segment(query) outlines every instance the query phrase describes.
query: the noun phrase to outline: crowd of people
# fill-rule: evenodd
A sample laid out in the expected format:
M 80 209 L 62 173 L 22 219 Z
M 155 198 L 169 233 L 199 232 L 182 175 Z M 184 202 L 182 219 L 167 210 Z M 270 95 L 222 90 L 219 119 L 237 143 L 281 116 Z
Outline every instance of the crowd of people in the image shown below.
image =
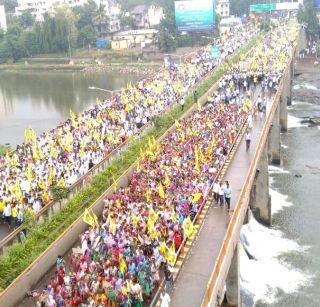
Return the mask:
M 81 245 L 72 254 L 67 264 L 59 255 L 56 265 L 56 273 L 37 300 L 38 306 L 142 306 L 154 293 L 164 274 L 166 282 L 166 292 L 169 292 L 172 285 L 172 268 L 176 259 L 176 254 L 184 239 L 192 237 L 194 230 L 193 219 L 199 211 L 211 188 L 218 184 L 216 199 L 222 203 L 225 199 L 229 210 L 231 189 L 227 182 L 224 189 L 220 183 L 215 182 L 217 173 L 223 164 L 240 128 L 252 111 L 253 107 L 251 100 L 256 85 L 271 82 L 273 92 L 277 88 L 292 51 L 292 46 L 297 34 L 297 28 L 284 25 L 267 34 L 240 62 L 230 67 L 229 72 L 224 76 L 216 93 L 209 98 L 205 106 L 198 105 L 198 110 L 177 123 L 175 129 L 170 131 L 159 143 L 149 139 L 148 149 L 142 154 L 135 171 L 132 176 L 129 186 L 117 189 L 110 198 L 106 199 L 101 221 L 87 215 L 83 218 L 91 227 L 80 236 Z M 168 304 L 168 294 L 163 296 Z
M 304 59 L 307 55 L 307 57 L 311 55 L 312 56 L 316 56 L 317 54 L 318 45 L 316 40 L 308 40 L 306 48 L 300 51 L 299 55 L 299 59 Z
M 69 187 L 88 171 L 90 165 L 97 164 L 123 142 L 138 131 L 141 127 L 149 122 L 154 116 L 166 111 L 174 103 L 178 101 L 201 79 L 218 65 L 219 61 L 211 58 L 211 53 L 208 48 L 204 48 L 189 57 L 180 65 L 173 64 L 169 69 L 163 69 L 153 76 L 139 82 L 134 86 L 130 85 L 111 98 L 103 101 L 98 101 L 96 106 L 77 115 L 70 111 L 70 118 L 54 129 L 43 133 L 37 137 L 33 129 L 28 129 L 25 133 L 25 142 L 17 147 L 15 151 L 0 157 L 0 213 L 6 223 L 18 225 L 22 223 L 25 210 L 36 214 L 41 208 L 52 200 L 50 187 L 55 186 Z M 254 27 L 243 27 L 234 34 L 227 35 L 216 42 L 224 58 L 248 42 L 259 31 Z

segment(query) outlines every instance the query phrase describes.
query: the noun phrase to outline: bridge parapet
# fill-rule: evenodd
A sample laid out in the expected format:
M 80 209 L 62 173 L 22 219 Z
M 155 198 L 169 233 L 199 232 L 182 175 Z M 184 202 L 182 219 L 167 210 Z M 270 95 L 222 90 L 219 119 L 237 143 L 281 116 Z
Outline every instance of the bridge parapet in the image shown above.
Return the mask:
M 271 225 L 271 202 L 269 194 L 269 187 L 268 160 L 273 163 L 280 164 L 280 155 L 281 151 L 280 142 L 280 131 L 286 131 L 287 127 L 287 105 L 291 98 L 291 80 L 293 76 L 293 69 L 295 53 L 294 51 L 292 57 L 286 69 L 277 91 L 274 97 L 263 128 L 256 151 L 253 157 L 248 173 L 226 233 L 220 252 L 212 272 L 201 306 L 216 306 L 222 303 L 225 295 L 229 304 L 237 306 L 240 305 L 239 268 L 239 237 L 242 226 L 246 219 L 249 208 L 253 208 L 258 219 L 265 224 Z M 223 287 L 226 283 L 226 289 Z

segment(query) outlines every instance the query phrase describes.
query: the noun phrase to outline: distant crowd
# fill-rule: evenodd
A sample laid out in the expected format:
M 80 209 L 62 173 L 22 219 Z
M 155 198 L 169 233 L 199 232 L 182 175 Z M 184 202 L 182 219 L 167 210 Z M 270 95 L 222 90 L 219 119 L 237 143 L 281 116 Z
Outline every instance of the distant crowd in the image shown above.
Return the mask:
M 175 64 L 167 70 L 163 69 L 149 78 L 142 80 L 135 85 L 124 88 L 112 98 L 97 102 L 96 106 L 77 115 L 70 111 L 70 118 L 57 127 L 38 136 L 32 128 L 25 131 L 25 142 L 17 147 L 15 151 L 0 157 L 0 212 L 6 224 L 18 226 L 23 222 L 25 212 L 37 213 L 52 200 L 50 188 L 54 186 L 69 187 L 73 184 L 93 166 L 97 164 L 122 143 L 135 134 L 155 116 L 167 111 L 171 105 L 179 101 L 191 90 L 193 86 L 207 74 L 217 67 L 220 61 L 244 45 L 259 31 L 253 27 L 244 27 L 235 32 L 215 41 L 221 53 L 221 59 L 212 59 L 210 49 L 204 48 L 189 57 L 180 65 Z

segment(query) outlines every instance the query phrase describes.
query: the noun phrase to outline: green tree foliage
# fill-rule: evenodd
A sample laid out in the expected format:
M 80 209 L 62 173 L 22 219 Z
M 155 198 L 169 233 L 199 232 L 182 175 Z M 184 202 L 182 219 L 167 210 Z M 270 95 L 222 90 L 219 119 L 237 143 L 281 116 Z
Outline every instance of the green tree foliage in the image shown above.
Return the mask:
M 2 63 L 6 62 L 10 59 L 16 61 L 23 57 L 30 56 L 40 53 L 52 53 L 61 52 L 65 53 L 69 51 L 69 48 L 74 48 L 77 46 L 78 32 L 76 25 L 77 19 L 73 11 L 67 6 L 60 6 L 55 8 L 55 15 L 45 14 L 43 22 L 34 24 L 34 19 L 30 13 L 31 12 L 25 12 L 8 25 L 7 33 L 0 35 L 0 62 Z M 85 25 L 81 32 L 82 41 L 85 39 L 91 42 L 94 38 L 94 30 L 91 24 L 90 26 Z M 84 10 L 82 14 L 87 14 Z
M 123 16 L 125 15 L 121 16 L 120 21 L 121 24 L 123 28 L 135 29 L 136 28 L 134 18 L 130 16 Z
M 300 6 L 298 13 L 298 22 L 306 24 L 307 28 L 306 29 L 309 34 L 313 34 L 314 35 L 318 34 L 319 30 L 319 19 L 316 12 L 313 4 L 313 0 L 304 0 L 304 4 Z
M 15 7 L 18 6 L 17 0 L 0 0 L 0 5 L 4 5 L 6 13 L 8 14 L 9 13 L 14 13 L 15 11 Z
M 35 22 L 35 18 L 34 17 L 31 13 L 31 12 L 27 10 L 28 11 L 24 11 L 18 18 L 20 25 L 25 29 L 33 26 Z

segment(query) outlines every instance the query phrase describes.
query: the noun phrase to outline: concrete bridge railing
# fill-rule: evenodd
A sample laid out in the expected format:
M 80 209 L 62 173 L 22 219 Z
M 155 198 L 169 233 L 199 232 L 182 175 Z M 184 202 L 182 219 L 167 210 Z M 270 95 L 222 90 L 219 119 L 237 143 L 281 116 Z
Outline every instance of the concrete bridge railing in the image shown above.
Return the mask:
M 239 263 L 239 237 L 241 228 L 247 216 L 249 206 L 253 208 L 258 214 L 258 219 L 264 223 L 270 225 L 271 223 L 271 205 L 269 193 L 268 176 L 268 161 L 275 163 L 280 163 L 280 130 L 286 131 L 287 127 L 287 105 L 291 100 L 291 83 L 295 51 L 289 63 L 274 98 L 266 119 L 253 159 L 234 212 L 230 222 L 218 257 L 209 280 L 205 294 L 201 306 L 216 306 L 221 304 L 226 294 L 228 304 L 240 307 Z M 226 289 L 223 287 L 226 283 Z

